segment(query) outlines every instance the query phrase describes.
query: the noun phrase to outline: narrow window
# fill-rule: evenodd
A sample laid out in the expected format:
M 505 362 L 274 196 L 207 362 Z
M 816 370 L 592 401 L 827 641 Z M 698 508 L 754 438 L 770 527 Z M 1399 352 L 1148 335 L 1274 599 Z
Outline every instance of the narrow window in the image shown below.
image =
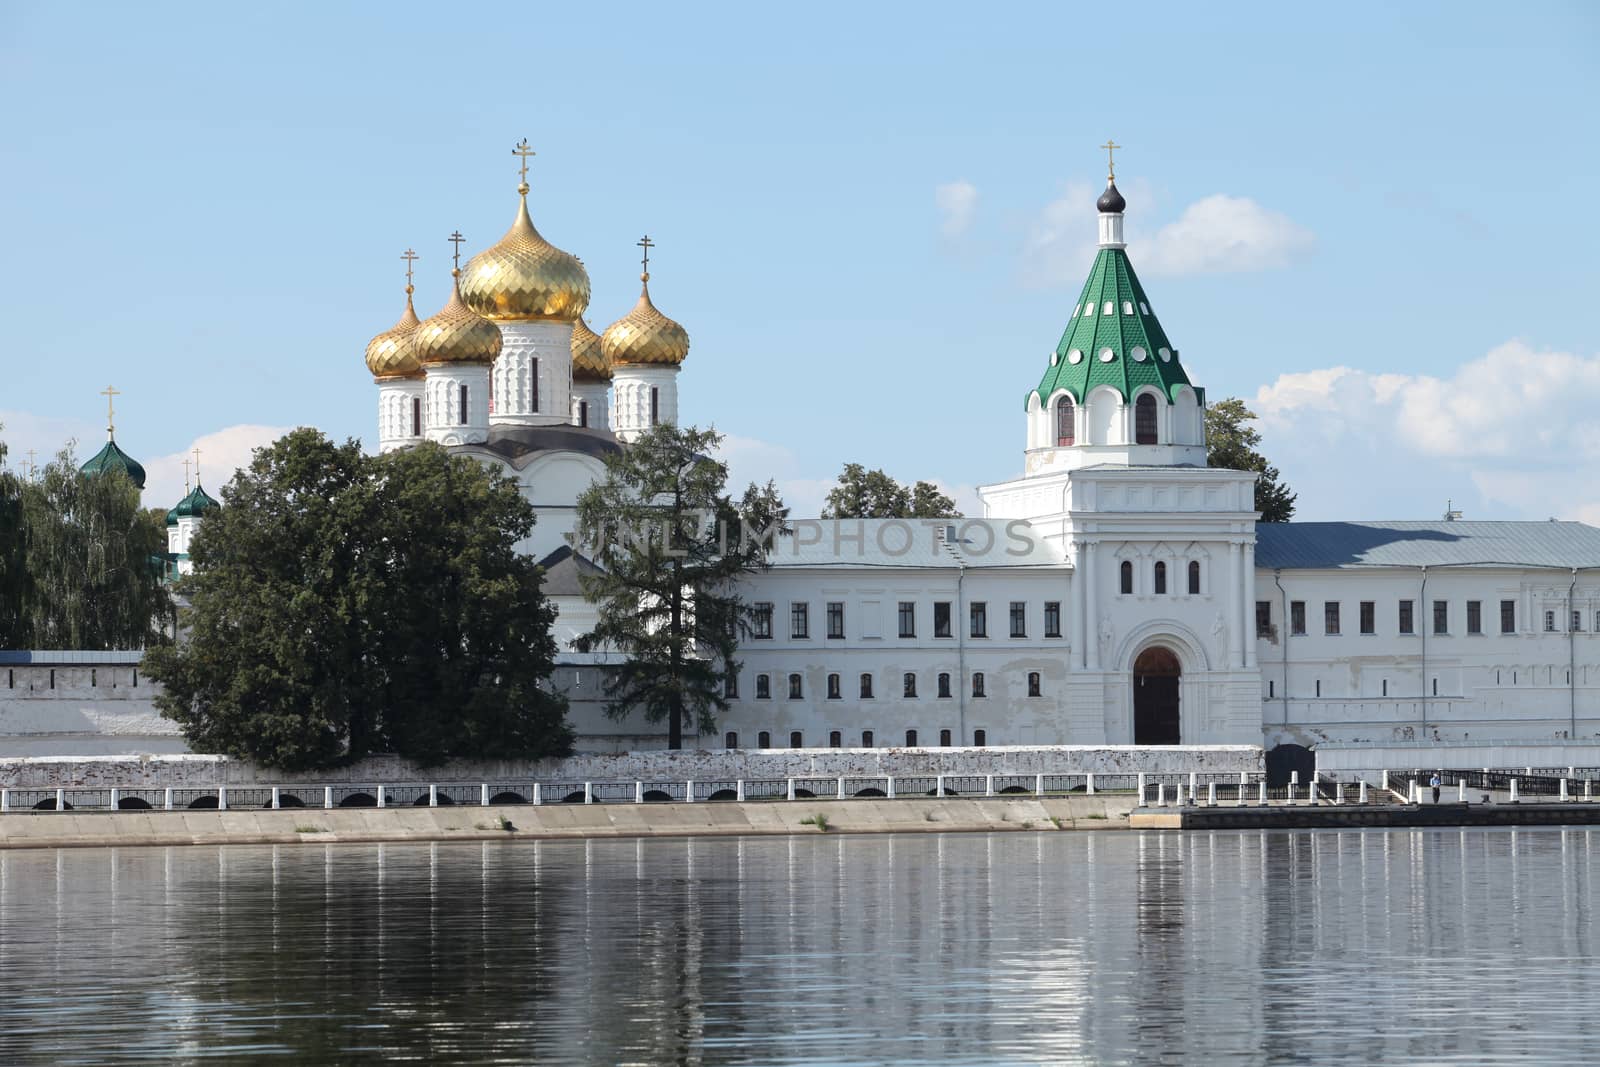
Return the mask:
M 1010 637 L 1015 638 L 1026 638 L 1026 621 L 1025 602 L 1013 601 L 1010 605 Z
M 841 675 L 834 673 L 827 674 L 827 699 L 834 700 L 842 699 L 842 692 Z
M 1187 568 L 1188 580 L 1188 593 L 1192 596 L 1200 595 L 1201 589 L 1201 567 L 1199 561 L 1190 561 Z
M 420 397 L 412 397 L 412 426 L 411 437 L 420 437 L 422 433 L 422 401 Z
M 871 699 L 873 696 L 873 676 L 869 673 L 861 673 L 859 680 L 859 696 L 863 699 Z
M 1470 600 L 1467 604 L 1467 634 L 1482 634 L 1482 606 L 1480 601 Z
M 916 729 L 908 729 L 905 734 L 905 747 L 917 747 L 918 743 L 918 735 Z
M 738 735 L 735 731 L 730 731 L 725 734 L 725 748 L 731 750 L 738 748 Z
M 1443 600 L 1435 600 L 1433 604 L 1433 634 L 1438 635 L 1448 634 L 1448 602 Z
M 1405 635 L 1415 634 L 1414 621 L 1414 602 L 1410 600 L 1401 600 L 1398 604 L 1398 633 Z
M 756 685 L 755 698 L 759 700 L 770 699 L 770 678 L 768 674 L 762 673 L 756 676 Z
M 729 671 L 724 677 L 724 697 L 727 699 L 735 699 L 739 696 L 738 677 L 736 672 Z
M 1292 601 L 1290 605 L 1291 617 L 1291 634 L 1296 635 L 1304 635 L 1306 630 L 1305 605 L 1304 601 Z
M 985 689 L 985 677 L 983 672 L 974 672 L 972 680 L 972 696 L 976 698 L 981 698 L 986 696 Z
M 1057 434 L 1058 446 L 1072 446 L 1075 440 L 1074 417 L 1074 405 L 1072 399 L 1068 396 L 1063 396 L 1058 401 L 1056 407 Z
M 1120 594 L 1130 596 L 1133 592 L 1133 567 L 1131 561 L 1123 561 L 1120 566 Z
M 134 669 L 132 673 L 132 683 L 135 688 L 138 684 L 138 678 L 137 669 Z
M 1438 696 L 1438 679 L 1436 677 L 1432 679 L 1432 696 Z
M 952 636 L 951 617 L 951 602 L 935 602 L 933 606 L 933 637 L 938 638 L 948 638 Z
M 1268 695 L 1269 699 L 1273 699 L 1275 696 L 1275 684 L 1274 680 L 1269 679 L 1269 690 Z
M 1387 697 L 1387 679 L 1383 679 L 1381 685 L 1381 695 Z M 1497 674 L 1497 685 L 1498 683 L 1498 672 Z
M 910 671 L 903 674 L 903 697 L 908 698 L 915 698 L 917 694 L 916 689 L 916 675 Z
M 49 688 L 53 690 L 55 687 L 55 669 L 51 668 L 49 672 Z
M 771 746 L 771 739 L 769 731 L 761 731 L 758 735 L 758 748 L 763 749 L 769 749 Z
M 1258 638 L 1266 638 L 1271 636 L 1272 629 L 1271 618 L 1271 601 L 1256 601 L 1255 608 L 1256 630 Z
M 1041 696 L 1041 676 L 1039 672 L 1029 672 L 1027 677 L 1028 697 L 1037 697 Z
M 1060 602 L 1048 601 L 1044 605 L 1044 636 L 1048 638 L 1061 638 L 1060 607 Z
M 788 676 L 788 697 L 792 700 L 803 699 L 803 682 L 802 675 L 798 673 L 790 673 Z
M 1572 632 L 1581 632 L 1582 628 L 1581 623 L 1582 617 L 1581 612 L 1577 610 L 1571 611 L 1571 628 Z
M 1315 696 L 1320 698 L 1321 694 L 1321 688 L 1320 679 L 1315 681 Z
M 941 672 L 938 676 L 938 698 L 950 698 L 952 694 L 951 691 L 951 678 L 950 674 Z
M 984 747 L 986 744 L 986 731 L 982 729 L 976 729 L 973 734 L 973 743 L 975 747 Z
M 1500 600 L 1500 633 L 1505 634 L 1515 633 L 1515 600 Z
M 803 747 L 802 740 L 802 733 L 799 731 L 792 731 L 790 734 L 790 739 L 789 741 L 791 749 L 798 749 Z
M 844 630 L 844 602 L 827 602 L 827 639 L 843 639 L 845 635 Z
M 899 636 L 903 638 L 915 638 L 915 602 L 899 602 L 898 608 Z
M 654 426 L 659 424 L 659 416 L 660 400 L 658 387 L 651 387 L 650 396 L 650 425 Z
M 1600 611 L 1597 611 L 1595 618 L 1595 628 L 1596 632 L 1600 632 Z
M 1324 612 L 1325 616 L 1325 635 L 1340 635 L 1340 602 L 1325 602 Z
M 970 628 L 970 636 L 976 638 L 986 638 L 987 634 L 986 602 L 974 602 L 969 606 Z
M 1555 615 L 1554 611 L 1548 610 L 1544 612 L 1544 628 L 1546 632 L 1555 632 Z M 53 687 L 53 670 L 52 672 L 52 689 Z
M 1369 601 L 1362 601 L 1359 609 L 1360 615 L 1359 622 L 1361 635 L 1375 635 L 1375 602 Z
M 1145 393 L 1138 397 L 1135 407 L 1136 443 L 1142 445 L 1153 445 L 1157 443 L 1157 400 L 1151 393 Z
M 861 747 L 866 748 L 874 748 L 874 734 L 872 730 L 863 730 L 861 737 Z
M 539 362 L 538 358 L 531 358 L 530 363 L 530 411 L 535 412 L 540 411 L 539 404 Z
M 809 605 L 805 602 L 791 602 L 791 639 L 805 639 L 809 637 L 808 626 L 808 613 Z
M 468 422 L 469 392 L 469 386 L 462 383 L 459 387 L 459 425 L 466 425 Z
M 97 668 L 91 668 L 91 687 L 97 687 Z
M 829 738 L 829 748 L 838 748 L 842 747 L 842 733 L 839 731 L 830 731 Z
M 939 743 L 940 747 L 951 747 L 952 739 L 951 731 L 948 729 L 941 729 L 939 736 Z
M 751 631 L 753 639 L 772 639 L 772 626 L 774 605 L 770 602 L 757 602 L 752 605 L 751 616 Z
M 1167 591 L 1167 569 L 1165 561 L 1157 561 L 1154 566 L 1154 594 L 1159 595 L 1165 595 Z
M 588 416 L 588 405 L 586 400 L 580 400 L 578 405 L 579 409 L 579 418 L 578 425 L 581 427 L 588 427 L 589 423 Z

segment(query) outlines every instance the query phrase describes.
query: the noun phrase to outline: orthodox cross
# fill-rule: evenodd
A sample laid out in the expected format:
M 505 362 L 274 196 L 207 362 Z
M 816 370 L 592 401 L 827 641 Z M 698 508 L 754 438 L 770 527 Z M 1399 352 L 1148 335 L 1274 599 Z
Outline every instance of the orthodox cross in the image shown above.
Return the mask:
M 36 463 L 34 462 L 36 454 L 36 450 L 30 448 L 27 452 L 28 459 L 27 470 L 27 475 L 30 480 L 33 478 L 36 471 Z
M 643 249 L 643 271 L 648 274 L 648 256 L 650 248 L 655 246 L 647 234 L 635 243 Z
M 527 139 L 523 138 L 512 151 L 514 155 L 521 157 L 520 177 L 521 183 L 526 184 L 528 165 L 528 158 L 536 154 L 529 146 Z
M 104 395 L 108 397 L 108 435 L 112 433 L 114 428 L 114 399 L 115 395 L 120 395 L 120 391 L 116 390 L 113 386 L 109 386 L 99 394 Z
M 1100 147 L 1108 151 L 1108 180 L 1114 180 L 1114 151 L 1125 146 L 1116 145 L 1113 140 L 1109 139 L 1106 143 Z
M 408 288 L 412 285 L 413 279 L 413 264 L 419 257 L 414 251 L 408 248 L 400 258 L 407 261 L 406 271 Z
M 449 239 L 454 246 L 453 256 L 455 269 L 459 272 L 459 246 L 464 241 L 464 237 L 457 230 L 450 235 Z
M 194 471 L 196 484 L 200 484 L 200 458 L 201 450 L 197 447 L 193 450 L 194 462 Z
M 186 456 L 183 462 L 185 470 L 185 487 L 186 495 L 190 490 L 190 474 L 191 460 Z

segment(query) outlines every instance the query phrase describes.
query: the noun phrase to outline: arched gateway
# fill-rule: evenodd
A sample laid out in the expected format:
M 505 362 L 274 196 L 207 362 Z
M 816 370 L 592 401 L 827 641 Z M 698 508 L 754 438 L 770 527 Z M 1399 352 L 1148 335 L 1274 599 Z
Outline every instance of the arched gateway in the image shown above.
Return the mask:
M 1181 743 L 1180 718 L 1180 692 L 1181 664 L 1176 654 L 1168 648 L 1153 645 L 1138 655 L 1133 667 L 1134 742 L 1138 745 L 1176 745 Z

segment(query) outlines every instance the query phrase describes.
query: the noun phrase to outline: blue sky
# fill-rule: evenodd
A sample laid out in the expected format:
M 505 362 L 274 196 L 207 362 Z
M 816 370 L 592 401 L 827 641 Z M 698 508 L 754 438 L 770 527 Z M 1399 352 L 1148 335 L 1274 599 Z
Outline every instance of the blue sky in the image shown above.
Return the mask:
M 151 504 L 182 491 L 178 457 L 200 441 L 214 483 L 276 429 L 309 423 L 335 436 L 374 437 L 375 397 L 361 354 L 402 309 L 403 248 L 419 251 L 418 313 L 433 313 L 447 296 L 450 231 L 461 228 L 471 252 L 497 241 L 514 216 L 517 139 L 534 144 L 532 215 L 548 239 L 585 259 L 594 287 L 589 322 L 600 330 L 635 301 L 639 234 L 654 238 L 652 295 L 694 340 L 681 382 L 682 420 L 724 430 L 738 478 L 776 476 L 803 512 L 849 460 L 943 483 L 969 503 L 971 487 L 1021 472 L 1023 395 L 1036 384 L 1090 264 L 1104 140 L 1115 137 L 1133 258 L 1165 328 L 1211 399 L 1239 394 L 1262 412 L 1267 451 L 1301 495 L 1301 518 L 1433 518 L 1450 496 L 1471 517 L 1600 517 L 1600 490 L 1582 469 L 1600 459 L 1600 329 L 1595 326 L 1600 8 L 1583 3 L 1342 5 L 526 5 L 472 5 L 7 5 L 0 8 L 0 203 L 7 205 L 0 288 L 6 320 L 0 412 L 13 461 L 78 434 L 87 453 L 103 439 L 103 387 L 119 387 L 118 442 L 151 466 Z

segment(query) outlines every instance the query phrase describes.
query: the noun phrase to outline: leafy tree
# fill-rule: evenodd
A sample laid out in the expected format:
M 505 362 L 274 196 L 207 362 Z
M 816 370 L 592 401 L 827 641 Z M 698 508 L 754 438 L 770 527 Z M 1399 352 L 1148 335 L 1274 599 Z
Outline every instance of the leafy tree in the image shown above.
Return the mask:
M 31 598 L 29 576 L 26 564 L 26 548 L 23 493 L 23 481 L 4 466 L 8 449 L 0 439 L 0 648 L 18 648 L 28 646 L 27 603 Z
M 139 490 L 121 470 L 86 473 L 80 470 L 69 445 L 35 479 L 20 488 L 24 569 L 23 635 L 33 648 L 100 649 L 142 649 L 164 641 L 161 625 L 171 616 L 171 600 L 163 579 L 162 554 L 166 548 L 165 527 L 141 507 Z
M 668 722 L 669 748 L 681 749 L 685 725 L 703 734 L 716 731 L 716 714 L 726 710 L 725 685 L 740 667 L 734 658 L 746 611 L 738 595 L 738 578 L 767 564 L 761 538 L 742 536 L 735 507 L 724 491 L 727 467 L 711 458 L 722 438 L 717 432 L 662 424 L 642 434 L 627 450 L 606 456 L 606 477 L 579 497 L 577 543 L 604 571 L 582 579 L 586 599 L 598 606 L 598 622 L 576 642 L 581 651 L 615 649 L 626 659 L 605 675 L 606 714 L 619 720 L 639 709 L 649 723 Z M 784 510 L 773 485 L 746 490 L 744 500 L 756 513 L 752 525 L 781 521 Z
M 849 463 L 844 466 L 835 486 L 828 494 L 822 518 L 935 518 L 960 517 L 952 499 L 938 490 L 932 482 L 919 481 L 908 488 L 880 469 L 868 471 L 861 464 Z
M 224 507 L 206 513 L 189 551 L 196 570 L 180 586 L 192 602 L 183 619 L 189 639 L 146 655 L 145 670 L 165 687 L 157 702 L 197 750 L 230 754 L 286 770 L 318 769 L 355 761 L 375 752 L 392 752 L 429 766 L 456 757 L 536 758 L 570 752 L 572 735 L 564 720 L 565 699 L 547 689 L 554 660 L 553 609 L 542 595 L 538 565 L 513 547 L 530 533 L 535 516 L 512 481 L 431 444 L 367 458 L 354 440 L 337 446 L 315 430 L 298 429 L 266 448 L 222 490 Z
M 1208 466 L 1215 468 L 1252 471 L 1257 474 L 1254 503 L 1264 522 L 1285 522 L 1291 520 L 1297 495 L 1280 481 L 1280 472 L 1255 449 L 1261 439 L 1260 433 L 1250 424 L 1258 417 L 1238 398 L 1228 398 L 1208 406 L 1205 414 Z

